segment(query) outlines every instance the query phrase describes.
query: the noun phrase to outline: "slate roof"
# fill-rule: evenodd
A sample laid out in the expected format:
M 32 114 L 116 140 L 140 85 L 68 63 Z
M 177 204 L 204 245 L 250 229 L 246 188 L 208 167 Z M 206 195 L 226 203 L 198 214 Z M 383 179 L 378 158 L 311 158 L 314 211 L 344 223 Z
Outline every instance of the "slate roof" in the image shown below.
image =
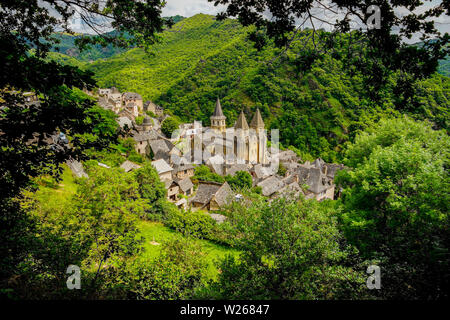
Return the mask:
M 160 149 L 154 154 L 154 160 L 158 160 L 162 159 L 168 163 L 171 163 L 172 159 L 172 156 L 176 157 L 176 155 L 171 155 L 165 151 L 164 151 Z
M 278 170 L 275 168 L 270 167 L 272 166 L 266 167 L 260 164 L 258 164 L 253 167 L 253 170 L 256 176 L 256 178 L 261 179 L 262 179 L 274 174 Z
M 233 193 L 228 183 L 226 182 L 222 184 L 214 182 L 200 182 L 195 197 L 190 201 L 194 202 L 199 203 L 205 206 L 211 201 L 214 196 L 217 203 L 220 207 L 227 205 L 232 198 Z
M 176 173 L 180 171 L 194 169 L 194 166 L 191 164 L 185 164 L 181 162 L 181 163 L 176 165 L 172 168 L 174 168 L 174 173 Z
M 122 117 L 117 118 L 117 121 L 120 127 L 123 128 L 124 128 L 125 125 L 128 125 L 129 128 L 132 128 L 132 121 L 127 117 L 122 116 Z
M 238 171 L 242 171 L 249 172 L 248 167 L 246 164 L 232 164 L 231 167 L 226 170 L 226 174 L 229 175 L 234 176 Z
M 252 120 L 251 119 L 250 127 L 253 128 L 260 128 L 260 129 L 264 128 L 264 122 L 263 122 L 261 114 L 259 108 L 257 108 L 256 112 Z
M 219 189 L 216 193 L 215 195 L 215 199 L 218 205 L 221 207 L 228 204 L 231 199 L 232 201 L 232 197 L 233 193 L 231 189 L 231 188 L 227 182 L 225 182 Z
M 291 161 L 296 159 L 297 158 L 297 154 L 294 151 L 290 150 L 285 150 L 287 151 L 283 151 L 278 154 L 278 159 L 281 161 Z
M 296 162 L 283 162 L 284 167 L 289 171 L 291 172 L 296 171 L 294 170 L 300 166 L 300 164 Z
M 290 175 L 286 177 L 281 180 L 286 184 L 290 184 L 297 181 L 297 175 Z
M 174 170 L 173 169 L 165 160 L 161 159 L 153 161 L 152 160 L 152 165 L 154 166 L 158 173 L 159 174 L 161 174 L 167 172 Z
M 134 100 L 134 99 L 138 100 L 142 100 L 142 98 L 140 94 L 132 92 L 126 92 L 122 94 L 123 98 L 123 99 L 130 100 Z
M 323 171 L 323 167 L 325 164 L 325 163 L 321 158 L 317 158 L 313 163 L 312 165 L 316 168 L 322 169 L 320 170 Z
M 141 168 L 141 166 L 128 160 L 125 161 L 125 162 L 121 164 L 120 168 L 124 169 L 126 171 L 124 172 L 129 172 L 129 171 Z
M 210 182 L 199 182 L 199 184 L 195 197 L 190 201 L 195 202 L 204 205 L 208 204 L 212 198 L 217 192 L 220 189 L 221 185 L 220 183 Z
M 108 100 L 110 99 L 105 99 L 107 98 L 101 96 L 98 100 L 98 104 L 105 109 L 111 109 L 115 106 Z
M 247 121 L 243 112 L 242 110 L 238 118 L 234 127 L 235 129 L 239 129 L 248 130 L 249 128 Z
M 175 181 L 183 192 L 185 192 L 190 189 L 194 186 L 190 178 L 188 176 L 187 178 L 178 180 L 175 180 Z
M 169 189 L 173 183 L 175 181 L 171 180 L 164 180 L 162 181 L 165 185 L 165 189 Z
M 152 125 L 153 125 L 153 123 L 150 117 L 146 116 L 143 121 L 143 124 Z
M 219 175 L 223 175 L 224 171 L 224 164 L 210 163 L 208 165 L 213 172 Z
M 154 141 L 155 138 L 157 138 L 157 136 L 155 132 L 153 131 L 148 131 L 150 132 L 141 133 L 137 133 L 133 135 L 133 139 L 137 142 L 146 141 Z
M 337 172 L 346 168 L 344 165 L 340 164 L 336 164 L 330 163 L 332 164 L 325 164 L 325 166 L 327 169 L 327 173 L 326 173 L 328 177 L 333 178 L 335 178 L 334 177 L 336 173 Z
M 124 108 L 125 109 L 120 110 L 120 112 L 118 113 L 120 117 L 128 117 L 129 119 L 133 119 L 134 121 L 135 117 L 132 112 L 131 113 L 128 109 Z
M 154 154 L 155 155 L 159 153 L 159 152 L 163 152 L 168 154 L 173 147 L 173 144 L 164 139 L 157 139 L 149 142 L 151 148 Z
M 270 196 L 279 191 L 284 187 L 284 183 L 279 179 L 275 176 L 270 176 L 270 177 L 258 183 L 257 186 L 260 186 L 262 189 L 262 194 L 265 196 Z
M 299 184 L 306 184 L 310 187 L 308 190 L 312 192 L 317 194 L 322 192 L 326 190 L 332 186 L 332 180 L 322 173 L 320 168 L 313 167 L 309 168 L 302 166 L 296 169 L 299 176 Z
M 212 116 L 213 117 L 218 119 L 219 118 L 225 119 L 226 118 L 223 113 L 221 105 L 219 98 L 217 98 L 217 99 L 214 112 Z

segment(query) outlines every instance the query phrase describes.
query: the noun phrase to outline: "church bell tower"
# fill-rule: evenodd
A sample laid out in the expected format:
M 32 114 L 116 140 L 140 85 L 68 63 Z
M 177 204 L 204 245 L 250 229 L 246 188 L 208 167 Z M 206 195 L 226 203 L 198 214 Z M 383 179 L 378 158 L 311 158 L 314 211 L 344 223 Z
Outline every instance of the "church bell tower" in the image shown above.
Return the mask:
M 225 132 L 226 130 L 226 118 L 223 113 L 219 98 L 217 98 L 215 109 L 213 114 L 210 118 L 211 124 L 211 128 L 219 132 Z

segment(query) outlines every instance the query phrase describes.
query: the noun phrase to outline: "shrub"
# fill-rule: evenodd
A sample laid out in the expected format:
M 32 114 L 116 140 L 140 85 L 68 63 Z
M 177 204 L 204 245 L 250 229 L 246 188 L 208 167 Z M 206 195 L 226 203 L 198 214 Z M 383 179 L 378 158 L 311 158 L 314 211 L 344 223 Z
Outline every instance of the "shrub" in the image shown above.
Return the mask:
M 216 228 L 216 224 L 215 220 L 208 215 L 204 213 L 199 211 L 191 212 L 186 212 L 178 210 L 170 211 L 166 225 L 180 232 L 185 235 L 189 235 L 198 238 L 203 238 L 212 239 Z

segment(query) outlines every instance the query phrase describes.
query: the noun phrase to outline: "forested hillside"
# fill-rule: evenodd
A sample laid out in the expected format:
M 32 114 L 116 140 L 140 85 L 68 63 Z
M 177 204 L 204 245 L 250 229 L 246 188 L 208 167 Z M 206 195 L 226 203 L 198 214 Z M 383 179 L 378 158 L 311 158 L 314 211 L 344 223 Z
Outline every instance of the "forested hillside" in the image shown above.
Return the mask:
M 57 55 L 51 54 L 51 55 L 57 58 L 64 55 L 78 59 L 80 61 L 87 62 L 108 58 L 114 55 L 127 51 L 127 49 L 120 48 L 114 47 L 110 44 L 104 47 L 98 44 L 92 46 L 88 49 L 81 52 L 76 46 L 75 43 L 76 39 L 84 35 L 78 34 L 58 33 L 53 36 L 60 42 L 56 45 L 52 46 L 52 51 Z M 184 17 L 177 15 L 178 16 L 168 17 L 164 19 L 171 19 L 175 23 L 179 22 L 184 19 Z M 73 61 L 67 58 L 63 58 L 64 62 L 73 65 Z M 114 31 L 110 32 L 114 34 Z
M 207 126 L 217 95 L 221 98 L 228 125 L 232 125 L 241 109 L 249 116 L 259 107 L 268 128 L 279 128 L 282 145 L 296 147 L 305 158 L 320 156 L 328 161 L 340 160 L 340 151 L 344 143 L 352 138 L 357 131 L 364 128 L 373 121 L 392 114 L 407 113 L 416 118 L 433 120 L 437 128 L 448 128 L 448 115 L 450 79 L 437 74 L 430 79 L 417 81 L 412 97 L 407 99 L 396 94 L 397 75 L 392 75 L 390 81 L 379 93 L 380 98 L 375 102 L 366 91 L 362 77 L 358 72 L 352 69 L 345 57 L 346 43 L 344 38 L 334 52 L 315 57 L 309 55 L 309 50 L 300 42 L 294 43 L 287 53 L 270 45 L 258 51 L 247 37 L 249 30 L 234 20 L 216 21 L 213 16 L 200 14 L 181 21 L 163 33 L 161 43 L 154 45 L 149 51 L 139 48 L 134 48 L 120 54 L 83 65 L 89 70 L 93 71 L 100 87 L 117 86 L 119 90 L 139 92 L 144 98 L 153 100 L 186 121 L 201 120 Z

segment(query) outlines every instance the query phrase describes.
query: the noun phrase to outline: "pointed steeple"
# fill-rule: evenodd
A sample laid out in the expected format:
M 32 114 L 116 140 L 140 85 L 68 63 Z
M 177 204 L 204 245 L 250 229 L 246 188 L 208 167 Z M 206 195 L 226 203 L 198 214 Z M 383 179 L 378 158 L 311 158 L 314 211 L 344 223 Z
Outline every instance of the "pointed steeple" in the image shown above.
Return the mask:
M 221 103 L 220 102 L 219 97 L 217 97 L 217 99 L 214 112 L 212 116 L 215 117 L 224 117 L 224 115 L 222 111 Z
M 256 112 L 252 120 L 251 119 L 250 127 L 256 129 L 264 129 L 264 124 L 259 108 L 257 108 Z
M 226 116 L 224 116 L 219 98 L 217 98 L 215 109 L 213 114 L 210 118 L 211 124 L 211 128 L 212 128 L 218 131 L 223 132 L 226 130 Z
M 237 120 L 235 125 L 235 129 L 239 129 L 248 130 L 249 128 L 247 121 L 243 112 L 242 110 Z

